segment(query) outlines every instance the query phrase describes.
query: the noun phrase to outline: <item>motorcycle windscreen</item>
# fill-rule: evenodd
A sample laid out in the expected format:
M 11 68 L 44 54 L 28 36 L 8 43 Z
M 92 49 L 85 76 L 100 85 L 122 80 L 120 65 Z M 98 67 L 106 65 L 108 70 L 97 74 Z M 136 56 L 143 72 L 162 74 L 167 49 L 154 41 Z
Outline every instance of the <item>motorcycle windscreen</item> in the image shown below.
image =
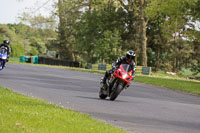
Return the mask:
M 131 66 L 128 64 L 121 64 L 123 69 L 127 72 L 130 72 L 131 70 Z
M 5 55 L 3 54 L 7 53 L 6 48 L 4 47 L 0 49 L 0 54 Z

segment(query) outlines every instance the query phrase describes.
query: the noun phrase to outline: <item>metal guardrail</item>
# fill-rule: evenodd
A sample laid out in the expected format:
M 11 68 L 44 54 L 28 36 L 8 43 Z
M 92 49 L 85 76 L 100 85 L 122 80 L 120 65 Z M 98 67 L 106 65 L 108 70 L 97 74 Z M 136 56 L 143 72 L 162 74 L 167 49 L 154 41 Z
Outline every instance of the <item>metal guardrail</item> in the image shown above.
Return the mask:
M 36 56 L 20 56 L 19 61 L 20 59 L 20 62 L 28 63 L 39 64 L 55 65 L 67 66 L 72 67 L 80 67 L 80 63 L 79 62 L 75 62 L 62 60 L 57 59 L 48 57 Z
M 34 56 L 20 56 L 20 62 L 22 62 L 38 64 L 38 63 L 41 64 L 58 65 L 68 66 L 75 67 L 79 67 L 79 63 L 77 62 L 69 62 L 56 59 L 42 57 Z M 94 70 L 100 70 L 104 71 L 109 70 L 113 67 L 112 66 L 111 64 L 94 64 L 88 63 L 88 67 L 86 68 Z M 151 74 L 151 67 L 137 66 L 136 67 L 136 74 L 140 74 L 149 75 Z
M 151 67 L 142 67 L 142 74 L 146 75 L 150 75 L 151 73 Z
M 97 70 L 105 70 L 103 71 L 107 70 L 110 70 L 112 68 L 111 64 L 94 64 L 88 63 L 88 69 Z M 136 74 L 141 74 L 150 75 L 151 73 L 151 67 L 137 66 L 136 67 Z

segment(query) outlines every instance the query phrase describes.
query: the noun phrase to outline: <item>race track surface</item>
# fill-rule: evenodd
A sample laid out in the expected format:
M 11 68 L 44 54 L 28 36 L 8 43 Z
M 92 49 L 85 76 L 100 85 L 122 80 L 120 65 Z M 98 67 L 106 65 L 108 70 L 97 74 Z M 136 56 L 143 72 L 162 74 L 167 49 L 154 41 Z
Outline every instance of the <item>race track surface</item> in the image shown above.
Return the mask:
M 200 97 L 170 90 L 165 88 L 157 87 L 140 83 L 132 83 L 130 87 L 126 90 L 122 91 L 121 95 L 115 101 L 103 100 L 99 99 L 98 95 L 99 89 L 99 82 L 102 75 L 84 72 L 80 72 L 62 69 L 16 64 L 9 64 L 8 62 L 6 69 L 0 72 L 0 85 L 22 94 L 39 98 L 66 108 L 89 114 L 96 119 L 99 119 L 105 122 L 122 128 L 131 133 L 200 133 Z

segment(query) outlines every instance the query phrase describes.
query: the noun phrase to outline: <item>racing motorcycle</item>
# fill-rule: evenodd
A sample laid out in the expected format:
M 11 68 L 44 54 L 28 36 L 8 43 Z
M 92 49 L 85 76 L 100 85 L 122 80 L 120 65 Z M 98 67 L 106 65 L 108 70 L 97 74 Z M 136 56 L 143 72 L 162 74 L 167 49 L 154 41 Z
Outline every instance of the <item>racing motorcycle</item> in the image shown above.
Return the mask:
M 6 47 L 2 47 L 0 50 L 0 71 L 3 70 L 4 67 L 6 62 L 7 62 L 8 55 L 7 54 L 7 48 Z
M 102 99 L 106 99 L 108 96 L 110 100 L 113 101 L 116 99 L 123 89 L 129 88 L 127 87 L 130 85 L 130 81 L 131 81 L 133 77 L 132 76 L 133 70 L 132 70 L 130 65 L 128 64 L 121 64 L 118 69 L 115 69 L 113 73 L 112 72 L 111 76 L 106 79 L 106 85 L 103 85 L 103 77 L 100 82 L 100 86 L 99 97 Z

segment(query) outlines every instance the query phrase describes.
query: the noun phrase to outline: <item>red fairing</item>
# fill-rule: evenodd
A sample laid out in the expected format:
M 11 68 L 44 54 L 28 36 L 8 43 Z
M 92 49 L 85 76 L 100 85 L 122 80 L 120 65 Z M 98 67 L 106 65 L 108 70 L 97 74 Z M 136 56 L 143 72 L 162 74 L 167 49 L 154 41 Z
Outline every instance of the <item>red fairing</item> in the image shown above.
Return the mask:
M 132 70 L 128 72 L 126 72 L 122 66 L 121 64 L 120 67 L 120 68 L 116 70 L 113 74 L 116 78 L 119 78 L 125 81 L 126 81 L 127 84 L 132 80 L 132 76 L 133 70 Z

